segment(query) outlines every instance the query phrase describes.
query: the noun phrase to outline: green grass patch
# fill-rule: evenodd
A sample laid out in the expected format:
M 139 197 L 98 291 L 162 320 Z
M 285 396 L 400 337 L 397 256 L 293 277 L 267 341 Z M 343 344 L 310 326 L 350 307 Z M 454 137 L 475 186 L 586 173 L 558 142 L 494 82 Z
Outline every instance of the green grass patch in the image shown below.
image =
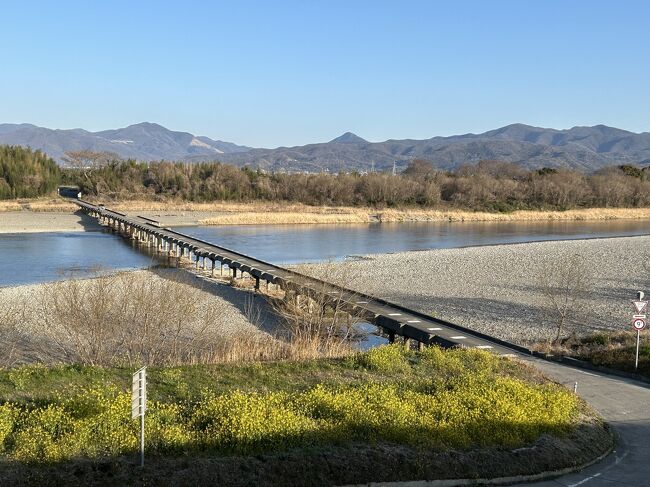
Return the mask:
M 421 352 L 407 351 L 398 346 L 385 346 L 347 358 L 234 365 L 159 367 L 149 369 L 149 409 L 146 417 L 147 451 L 155 456 L 197 453 L 221 456 L 258 454 L 335 445 L 391 443 L 424 449 L 467 449 L 485 446 L 516 448 L 530 443 L 543 434 L 563 435 L 574 429 L 581 405 L 574 395 L 559 386 L 546 383 L 520 364 L 480 351 L 427 349 Z M 53 367 L 25 366 L 0 371 L 0 453 L 6 460 L 30 463 L 52 463 L 77 458 L 106 458 L 134 453 L 138 444 L 138 422 L 130 419 L 130 369 L 63 366 Z

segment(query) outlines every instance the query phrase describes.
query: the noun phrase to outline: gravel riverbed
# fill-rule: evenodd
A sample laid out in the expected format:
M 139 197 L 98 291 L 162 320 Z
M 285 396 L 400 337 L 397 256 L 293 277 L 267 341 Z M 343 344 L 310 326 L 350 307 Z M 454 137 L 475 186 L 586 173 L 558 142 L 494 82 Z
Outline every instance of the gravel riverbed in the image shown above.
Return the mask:
M 650 292 L 650 269 L 647 264 L 650 253 L 650 236 L 544 242 L 370 255 L 341 263 L 301 266 L 302 271 L 324 276 L 332 272 L 333 265 L 338 275 L 349 276 L 340 282 L 353 288 L 507 340 L 524 343 L 553 337 L 555 327 L 539 281 L 540 270 L 547 262 L 559 269 L 568 264 L 575 254 L 581 257 L 591 278 L 590 291 L 581 309 L 576 309 L 569 317 L 568 332 L 585 333 L 600 329 L 630 329 L 632 310 L 630 302 L 638 288 Z

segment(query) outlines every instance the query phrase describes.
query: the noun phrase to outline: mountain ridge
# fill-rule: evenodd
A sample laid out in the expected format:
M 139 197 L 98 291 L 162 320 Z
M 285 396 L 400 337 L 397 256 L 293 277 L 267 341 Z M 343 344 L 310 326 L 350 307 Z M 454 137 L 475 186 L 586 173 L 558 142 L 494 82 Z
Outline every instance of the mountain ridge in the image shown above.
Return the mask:
M 173 131 L 152 122 L 142 122 L 122 128 L 92 132 L 80 128 L 70 129 L 51 129 L 28 124 L 0 124 L 0 144 L 22 145 L 42 150 L 60 163 L 67 151 L 89 150 L 103 152 L 112 152 L 123 158 L 132 158 L 145 161 L 158 160 L 185 160 L 192 156 L 213 159 L 224 153 L 250 150 L 251 148 L 209 138 L 204 136 L 196 136 L 187 132 Z
M 471 133 L 448 136 L 437 136 L 427 139 L 391 139 L 381 142 L 370 142 L 351 132 L 346 132 L 328 142 L 316 143 L 293 147 L 253 148 L 180 131 L 173 131 L 153 122 L 142 122 L 122 128 L 92 132 L 81 129 L 51 129 L 29 124 L 0 124 L 0 144 L 21 145 L 42 150 L 59 162 L 66 151 L 85 150 L 112 152 L 121 157 L 145 161 L 172 160 L 195 162 L 216 160 L 237 165 L 276 171 L 349 171 L 392 170 L 394 164 L 401 170 L 414 158 L 428 159 L 441 170 L 453 170 L 464 164 L 473 164 L 486 159 L 495 159 L 518 164 L 529 169 L 547 167 L 576 169 L 590 172 L 606 166 L 620 164 L 650 165 L 650 132 L 637 133 L 604 125 L 578 126 L 567 129 L 544 128 L 518 123 L 511 124 L 478 134 Z

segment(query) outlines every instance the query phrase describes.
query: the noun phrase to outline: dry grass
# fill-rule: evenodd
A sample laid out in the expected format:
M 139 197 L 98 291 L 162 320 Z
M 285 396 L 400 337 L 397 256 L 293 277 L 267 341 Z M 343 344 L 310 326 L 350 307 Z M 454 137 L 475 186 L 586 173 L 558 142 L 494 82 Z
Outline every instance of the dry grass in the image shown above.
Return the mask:
M 517 211 L 510 213 L 475 212 L 456 210 L 446 210 L 389 209 L 379 211 L 368 208 L 333 208 L 325 207 L 317 209 L 305 207 L 300 211 L 291 211 L 280 208 L 266 211 L 248 211 L 234 212 L 201 220 L 198 222 L 205 225 L 282 224 L 314 224 L 392 222 L 478 222 L 531 221 L 575 221 L 631 219 L 650 219 L 650 208 L 601 208 L 561 211 Z
M 638 219 L 650 219 L 650 208 L 594 208 L 560 211 L 521 210 L 508 213 L 477 212 L 452 209 L 425 209 L 413 208 L 391 209 L 379 209 L 364 207 L 354 207 L 310 206 L 302 204 L 260 202 L 243 203 L 221 202 L 199 203 L 177 200 L 158 201 L 136 200 L 124 200 L 122 201 L 102 201 L 110 207 L 123 212 L 151 211 L 213 213 L 218 214 L 199 220 L 199 224 L 210 225 L 278 224 L 330 224 L 388 222 L 412 222 L 417 221 L 440 222 L 568 221 Z M 41 198 L 35 199 L 0 201 L 0 212 L 7 211 L 29 210 L 38 212 L 75 211 L 77 206 L 67 201 L 59 198 Z
M 205 225 L 231 225 L 254 224 L 332 224 L 355 223 L 367 223 L 371 221 L 368 215 L 361 212 L 355 213 L 324 213 L 294 212 L 283 211 L 279 212 L 245 212 L 220 215 L 205 219 L 199 220 L 199 223 Z
M 469 222 L 488 221 L 561 221 L 632 219 L 650 219 L 650 208 L 592 208 L 586 209 L 559 211 L 533 211 L 523 210 L 506 213 L 475 212 L 456 210 L 443 211 L 435 210 L 386 210 L 378 213 L 379 220 L 387 222 L 410 221 L 465 221 Z
M 571 357 L 590 362 L 598 366 L 602 366 L 627 372 L 635 372 L 650 378 L 650 338 L 646 332 L 641 332 L 640 338 L 639 365 L 638 370 L 634 369 L 636 346 L 636 332 L 632 331 L 608 332 L 599 332 L 583 336 L 572 335 L 559 342 L 540 342 L 534 343 L 530 346 L 535 350 L 553 355 Z
M 234 336 L 230 339 L 215 343 L 210 349 L 204 351 L 192 361 L 185 362 L 191 364 L 210 364 L 260 362 L 273 362 L 285 360 L 305 360 L 323 358 L 338 358 L 350 355 L 355 352 L 349 344 L 337 343 L 330 343 L 325 346 L 321 343 L 301 337 L 291 337 L 287 340 L 279 339 L 270 335 L 263 337 L 258 335 L 242 334 Z
M 74 211 L 79 208 L 74 204 L 60 198 L 38 198 L 36 199 L 0 200 L 0 212 L 16 211 L 25 210 L 40 212 L 63 212 Z
M 241 290 L 243 302 L 241 316 L 228 308 L 226 302 L 213 297 L 187 274 L 180 271 L 164 271 L 164 279 L 149 272 L 125 272 L 88 279 L 73 279 L 28 287 L 29 291 L 19 288 L 9 288 L 0 294 L 0 366 L 36 363 L 77 363 L 102 366 L 143 364 L 156 365 L 203 364 L 260 361 L 295 360 L 344 356 L 353 352 L 350 341 L 327 335 L 310 335 L 296 332 L 297 327 L 289 333 L 282 329 L 273 335 L 262 331 L 267 312 L 256 305 L 246 290 Z M 246 287 L 253 282 L 238 280 L 239 287 Z M 289 313 L 282 318 L 300 321 Z M 237 328 L 244 323 L 246 328 Z
M 0 200 L 0 211 L 2 212 L 13 211 L 18 211 L 22 209 L 21 205 L 15 200 Z

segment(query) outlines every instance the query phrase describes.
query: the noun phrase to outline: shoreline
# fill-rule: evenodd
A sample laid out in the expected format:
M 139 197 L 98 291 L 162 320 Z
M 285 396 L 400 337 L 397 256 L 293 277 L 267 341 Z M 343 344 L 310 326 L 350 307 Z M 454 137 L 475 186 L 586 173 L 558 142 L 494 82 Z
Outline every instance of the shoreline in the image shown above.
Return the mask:
M 600 330 L 616 331 L 630 328 L 628 301 L 634 298 L 635 289 L 647 289 L 650 283 L 647 271 L 638 261 L 639 257 L 650 255 L 644 250 L 650 248 L 650 236 L 615 237 L 503 244 L 364 255 L 363 259 L 348 260 L 343 262 L 298 265 L 300 272 L 322 277 L 344 268 L 347 281 L 340 284 L 358 291 L 381 297 L 408 307 L 505 340 L 524 345 L 553 338 L 555 331 L 554 318 L 539 282 L 539 275 L 545 265 L 561 268 L 576 255 L 580 256 L 592 283 L 582 304 L 571 315 L 562 334 L 586 334 Z
M 147 202 L 124 202 L 108 205 L 114 210 L 140 215 L 159 221 L 162 226 L 279 225 L 318 225 L 396 223 L 414 223 L 418 222 L 439 223 L 513 223 L 625 221 L 650 221 L 650 208 L 597 208 L 561 211 L 517 211 L 510 213 L 473 212 L 458 210 L 435 210 L 401 209 L 376 210 L 369 208 L 309 207 L 302 205 L 231 204 L 227 203 L 201 204 L 183 203 L 172 209 L 169 204 L 144 204 Z M 97 222 L 79 211 L 75 211 L 76 206 L 64 199 L 30 202 L 0 202 L 0 234 L 13 233 L 62 232 L 84 231 L 101 229 Z
M 639 259 L 649 257 L 650 235 L 503 243 L 463 247 L 367 254 L 359 258 L 340 261 L 300 264 L 288 266 L 300 272 L 332 280 L 346 287 L 384 298 L 478 331 L 520 344 L 547 339 L 552 335 L 554 326 L 538 280 L 540 269 L 549 264 L 560 268 L 573 256 L 578 255 L 589 272 L 592 284 L 583 306 L 571 315 L 575 319 L 566 326 L 565 334 L 584 334 L 599 330 L 620 330 L 629 328 L 628 301 L 634 297 L 634 289 L 648 289 L 650 279 Z M 20 286 L 3 286 L 5 290 Z

